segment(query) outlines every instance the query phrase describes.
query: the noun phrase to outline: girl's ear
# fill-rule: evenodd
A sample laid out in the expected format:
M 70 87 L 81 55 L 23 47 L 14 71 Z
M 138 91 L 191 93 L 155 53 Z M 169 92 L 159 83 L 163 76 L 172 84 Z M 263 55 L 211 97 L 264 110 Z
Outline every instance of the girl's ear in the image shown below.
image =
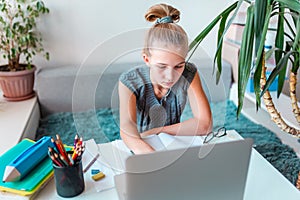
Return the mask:
M 143 53 L 143 55 L 142 53 L 143 59 L 146 65 L 150 66 L 149 60 L 149 56 L 147 54 Z

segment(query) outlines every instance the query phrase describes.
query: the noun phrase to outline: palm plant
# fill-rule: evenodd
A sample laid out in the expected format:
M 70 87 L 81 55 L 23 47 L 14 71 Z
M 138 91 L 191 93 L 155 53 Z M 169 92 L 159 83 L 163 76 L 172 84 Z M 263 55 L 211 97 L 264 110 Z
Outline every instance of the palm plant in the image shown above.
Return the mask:
M 240 0 L 235 2 L 218 15 L 190 44 L 191 56 L 197 47 L 209 32 L 219 23 L 218 36 L 218 45 L 214 60 L 217 67 L 216 79 L 218 83 L 222 69 L 222 45 L 224 35 L 233 21 L 243 3 L 248 3 L 245 27 L 243 33 L 239 57 L 238 76 L 238 103 L 237 116 L 239 116 L 243 106 L 244 95 L 251 71 L 255 73 L 253 78 L 257 109 L 260 107 L 262 98 L 273 121 L 284 131 L 295 136 L 300 137 L 300 130 L 290 126 L 283 120 L 273 103 L 272 98 L 268 89 L 272 82 L 278 77 L 277 98 L 281 94 L 289 61 L 292 65 L 289 78 L 290 94 L 294 115 L 300 124 L 300 110 L 298 107 L 296 96 L 297 73 L 299 68 L 300 46 L 300 0 L 258 0 L 252 1 L 244 0 Z M 276 65 L 267 80 L 265 61 L 268 54 L 273 52 L 275 53 Z M 265 52 L 264 47 L 267 31 L 273 31 L 276 36 L 274 41 L 276 47 L 269 52 Z M 269 28 L 270 19 L 277 17 L 277 26 L 274 28 Z

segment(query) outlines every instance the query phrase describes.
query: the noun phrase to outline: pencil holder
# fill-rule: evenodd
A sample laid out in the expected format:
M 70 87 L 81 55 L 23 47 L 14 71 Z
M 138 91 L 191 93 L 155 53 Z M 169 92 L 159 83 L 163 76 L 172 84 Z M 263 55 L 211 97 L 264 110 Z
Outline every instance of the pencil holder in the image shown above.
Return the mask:
M 53 163 L 55 181 L 57 194 L 62 197 L 73 197 L 78 195 L 82 193 L 83 192 L 85 187 L 81 159 L 79 162 L 75 162 L 72 166 L 67 166 L 61 167 L 54 164 Z

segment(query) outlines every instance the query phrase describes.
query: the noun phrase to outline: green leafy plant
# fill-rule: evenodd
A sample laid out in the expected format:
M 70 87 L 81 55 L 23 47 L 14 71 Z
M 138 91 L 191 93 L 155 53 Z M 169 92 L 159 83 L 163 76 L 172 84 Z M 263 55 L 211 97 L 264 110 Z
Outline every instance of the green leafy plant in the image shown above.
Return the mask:
M 222 46 L 224 36 L 240 9 L 242 3 L 247 4 L 247 16 L 243 33 L 239 56 L 238 77 L 238 106 L 237 115 L 238 117 L 243 106 L 243 102 L 247 84 L 251 73 L 255 73 L 253 78 L 257 109 L 259 109 L 262 97 L 272 119 L 282 130 L 300 138 L 300 131 L 286 124 L 275 107 L 268 89 L 277 76 L 278 80 L 277 97 L 281 93 L 285 79 L 288 61 L 291 63 L 290 80 L 289 82 L 291 102 L 296 119 L 300 124 L 300 111 L 297 104 L 296 93 L 295 89 L 297 81 L 296 77 L 299 68 L 300 46 L 300 0 L 257 0 L 253 1 L 245 0 L 240 0 L 235 2 L 218 15 L 193 41 L 190 45 L 191 57 L 197 47 L 210 31 L 219 23 L 218 34 L 218 44 L 214 60 L 215 65 L 217 67 L 216 79 L 218 83 L 222 69 Z M 275 55 L 276 65 L 267 79 L 266 77 L 266 65 L 265 67 L 266 54 L 272 53 L 273 51 Z M 266 35 L 268 31 L 273 31 L 276 36 L 274 40 L 275 48 L 268 52 L 264 50 Z M 271 18 L 277 18 L 277 24 L 275 28 L 269 26 Z
M 36 26 L 37 20 L 41 15 L 49 13 L 49 10 L 42 1 L 38 0 L 0 0 L 0 50 L 3 57 L 8 63 L 5 68 L 2 67 L 1 71 L 18 71 L 23 70 L 26 68 L 32 68 L 32 60 L 34 56 L 38 53 L 45 52 L 44 56 L 45 56 L 48 61 L 49 57 L 49 53 L 44 51 L 41 34 L 35 30 Z M 25 59 L 24 63 L 20 64 L 20 60 Z

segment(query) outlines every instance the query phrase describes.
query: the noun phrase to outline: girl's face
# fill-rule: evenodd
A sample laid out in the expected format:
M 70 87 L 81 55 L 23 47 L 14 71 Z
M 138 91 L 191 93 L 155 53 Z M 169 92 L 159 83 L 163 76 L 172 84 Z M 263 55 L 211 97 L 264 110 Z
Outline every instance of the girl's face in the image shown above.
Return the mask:
M 145 54 L 143 54 L 143 58 L 145 62 L 150 68 L 150 78 L 153 85 L 166 89 L 168 89 L 172 87 L 179 79 L 184 70 L 185 64 L 185 58 L 173 52 L 164 50 L 151 50 L 151 56 L 149 56 Z

